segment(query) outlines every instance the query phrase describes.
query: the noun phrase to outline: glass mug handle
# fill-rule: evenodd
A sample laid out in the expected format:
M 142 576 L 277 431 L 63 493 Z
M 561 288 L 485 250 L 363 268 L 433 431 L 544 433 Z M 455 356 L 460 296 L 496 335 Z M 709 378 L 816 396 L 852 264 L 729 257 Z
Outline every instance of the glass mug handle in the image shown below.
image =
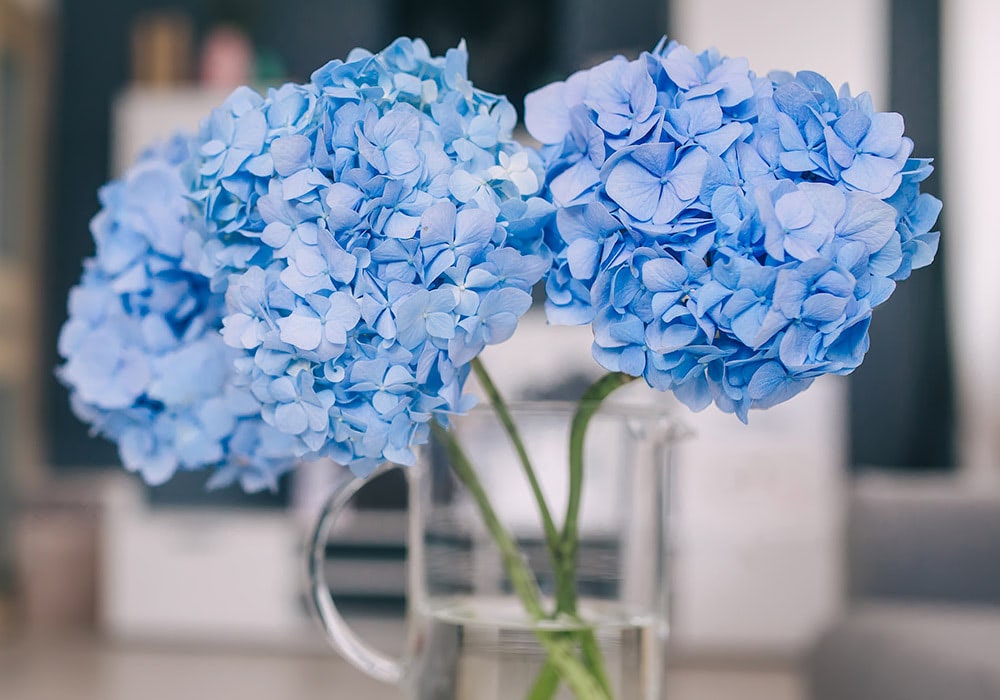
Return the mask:
M 351 664 L 374 679 L 390 684 L 398 685 L 402 679 L 403 667 L 401 663 L 370 647 L 356 635 L 340 614 L 330 592 L 324 572 L 329 533 L 353 496 L 371 479 L 396 467 L 388 464 L 380 466 L 368 479 L 353 477 L 345 478 L 334 490 L 325 503 L 310 537 L 308 553 L 308 571 L 310 595 L 328 640 L 336 651 Z

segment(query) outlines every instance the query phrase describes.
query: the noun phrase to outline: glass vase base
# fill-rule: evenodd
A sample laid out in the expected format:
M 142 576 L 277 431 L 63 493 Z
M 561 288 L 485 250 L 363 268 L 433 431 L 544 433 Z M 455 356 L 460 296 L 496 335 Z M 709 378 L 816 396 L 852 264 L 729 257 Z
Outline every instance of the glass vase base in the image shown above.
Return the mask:
M 419 640 L 413 640 L 422 653 L 415 655 L 404 685 L 411 700 L 532 700 L 543 697 L 547 700 L 579 700 L 562 681 L 554 693 L 537 694 L 537 686 L 548 656 L 540 641 L 540 635 L 574 642 L 582 632 L 591 630 L 601 650 L 613 700 L 658 700 L 663 657 L 661 652 L 662 638 L 655 619 L 648 617 L 629 617 L 604 611 L 581 600 L 580 612 L 586 623 L 570 621 L 532 621 L 524 613 L 520 602 L 514 597 L 459 597 L 437 600 L 421 611 L 415 611 Z

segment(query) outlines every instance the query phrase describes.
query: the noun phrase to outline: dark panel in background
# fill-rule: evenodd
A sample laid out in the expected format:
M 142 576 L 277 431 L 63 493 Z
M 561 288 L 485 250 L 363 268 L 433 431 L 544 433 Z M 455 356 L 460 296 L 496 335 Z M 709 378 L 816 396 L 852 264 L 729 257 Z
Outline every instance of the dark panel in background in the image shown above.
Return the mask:
M 556 68 L 564 73 L 588 67 L 617 53 L 635 56 L 643 50 L 651 50 L 660 38 L 669 31 L 669 0 L 557 0 L 559 22 L 552 38 L 558 48 L 559 61 Z
M 288 2 L 270 2 L 263 0 L 259 4 L 263 7 L 251 32 L 259 47 L 272 50 L 279 55 L 286 68 L 288 77 L 297 82 L 306 82 L 314 70 L 332 59 L 345 57 L 352 48 L 361 47 L 374 51 L 381 49 L 399 34 L 397 0 L 335 0 L 323 2 L 303 0 L 292 0 Z M 240 0 L 232 1 L 242 8 L 246 4 Z
M 948 240 L 942 236 L 942 248 L 933 266 L 917 271 L 897 289 L 889 302 L 875 311 L 871 334 L 871 348 L 863 365 L 852 376 L 850 386 L 851 461 L 853 465 L 923 470 L 954 468 L 953 434 L 954 416 L 952 379 L 945 314 L 944 260 Z M 891 0 L 890 108 L 906 116 L 906 133 L 914 139 L 916 156 L 937 157 L 940 153 L 940 26 L 941 0 Z M 926 184 L 926 191 L 939 196 L 940 170 L 948 165 L 936 158 L 936 172 Z
M 57 365 L 56 337 L 66 315 L 65 305 L 68 291 L 80 276 L 82 259 L 94 251 L 87 224 L 97 210 L 97 189 L 108 179 L 110 103 L 113 95 L 125 85 L 129 69 L 129 29 L 132 19 L 144 10 L 168 6 L 177 7 L 195 14 L 201 4 L 195 1 L 163 3 L 146 0 L 103 0 L 97 3 L 64 0 L 61 4 L 56 63 L 58 73 L 53 98 L 53 116 L 50 173 L 51 201 L 59 203 L 48 212 L 50 229 L 46 244 L 43 281 L 47 312 L 43 338 L 48 366 Z M 108 443 L 88 437 L 86 428 L 72 416 L 65 391 L 53 377 L 49 379 L 45 402 L 50 463 L 58 467 L 116 463 L 115 451 Z
M 526 92 L 544 83 L 552 73 L 557 50 L 550 38 L 557 35 L 555 4 L 550 0 L 507 0 L 495 3 L 457 2 L 453 0 L 403 0 L 400 4 L 400 24 L 403 33 L 424 38 L 435 53 L 442 53 L 465 38 L 470 52 L 469 74 L 474 84 L 489 91 L 506 95 L 520 111 Z

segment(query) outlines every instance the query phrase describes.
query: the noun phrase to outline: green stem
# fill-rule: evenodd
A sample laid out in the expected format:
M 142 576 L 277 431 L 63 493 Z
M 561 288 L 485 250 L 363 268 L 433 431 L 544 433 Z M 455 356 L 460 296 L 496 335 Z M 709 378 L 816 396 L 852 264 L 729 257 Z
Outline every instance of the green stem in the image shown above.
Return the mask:
M 552 561 L 554 573 L 559 576 L 560 570 L 558 559 L 560 552 L 560 535 L 554 521 L 522 439 L 508 407 L 499 390 L 486 370 L 481 360 L 477 356 L 471 363 L 474 372 L 504 428 L 517 454 L 539 509 L 547 545 Z
M 560 555 L 557 561 L 564 569 L 556 576 L 557 584 L 556 615 L 564 614 L 579 618 L 577 612 L 577 595 L 575 578 L 579 547 L 579 528 L 578 524 L 584 477 L 584 466 L 583 462 L 585 437 L 591 420 L 607 397 L 617 389 L 632 381 L 636 378 L 620 372 L 606 375 L 590 386 L 581 399 L 571 424 L 569 454 L 570 480 L 570 492 L 560 545 Z M 588 627 L 579 632 L 579 641 L 585 663 L 602 688 L 609 696 L 613 695 L 601 651 L 593 629 Z
M 615 390 L 632 381 L 636 378 L 618 371 L 604 376 L 588 388 L 581 399 L 571 424 L 569 454 L 569 496 L 560 544 L 560 563 L 564 568 L 563 574 L 557 579 L 562 583 L 557 592 L 557 613 L 576 614 L 576 603 L 575 573 L 577 565 L 579 542 L 578 523 L 584 476 L 583 458 L 585 437 L 589 423 L 600 407 L 602 402 Z
M 528 695 L 527 700 L 551 700 L 555 695 L 558 690 L 561 679 L 558 670 L 551 660 L 547 660 Z
M 484 522 L 499 550 L 512 585 L 527 612 L 536 622 L 546 617 L 536 581 L 517 548 L 515 541 L 502 525 L 470 461 L 454 435 L 436 422 L 430 423 L 436 437 L 444 443 L 451 459 L 452 468 L 476 502 Z M 611 700 L 610 696 L 576 655 L 574 642 L 560 639 L 551 633 L 537 631 L 537 636 L 548 656 L 548 662 L 555 667 L 579 700 Z
M 502 395 L 479 358 L 475 358 L 471 363 L 474 372 L 488 398 L 516 452 L 539 510 L 555 578 L 557 590 L 575 590 L 575 568 L 563 566 L 562 559 L 561 536 L 557 528 L 518 428 Z M 579 631 L 579 641 L 585 663 L 609 697 L 613 695 L 597 642 L 591 629 Z M 547 662 L 538 677 L 529 696 L 529 700 L 551 700 L 558 690 L 560 680 L 558 672 L 551 663 Z M 575 609 L 562 611 L 568 613 L 575 613 Z
M 608 698 L 614 698 L 614 692 L 606 670 L 603 655 L 597 641 L 595 632 L 592 628 L 587 627 L 566 634 L 573 640 L 574 645 L 579 644 L 582 652 L 583 663 Z M 551 663 L 547 662 L 537 678 L 528 700 L 552 700 L 558 690 L 559 684 L 558 672 L 555 679 L 549 678 L 553 670 Z
M 609 697 L 613 697 L 612 685 L 605 666 L 604 658 L 593 629 L 589 627 L 580 631 L 580 644 L 584 663 L 598 683 Z

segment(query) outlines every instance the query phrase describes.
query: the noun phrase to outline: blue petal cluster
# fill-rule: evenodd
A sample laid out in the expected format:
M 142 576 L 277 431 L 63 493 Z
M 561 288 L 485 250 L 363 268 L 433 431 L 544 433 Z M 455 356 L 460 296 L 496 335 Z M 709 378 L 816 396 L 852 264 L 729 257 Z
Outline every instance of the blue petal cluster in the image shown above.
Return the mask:
M 178 137 L 145 153 L 121 180 L 112 182 L 100 190 L 102 209 L 90 223 L 97 254 L 86 262 L 82 282 L 69 293 L 69 317 L 59 336 L 59 352 L 65 360 L 58 375 L 70 387 L 73 410 L 97 431 L 118 443 L 123 464 L 155 485 L 167 481 L 177 470 L 216 466 L 211 482 L 219 485 L 238 479 L 248 491 L 274 486 L 275 479 L 291 465 L 289 439 L 260 420 L 259 408 L 249 391 L 232 385 L 234 352 L 224 345 L 220 333 L 224 298 L 209 291 L 209 279 L 182 267 L 184 241 L 201 218 L 189 198 L 192 140 Z
M 852 98 L 846 87 L 838 94 L 822 76 L 809 72 L 756 77 L 744 59 L 723 58 L 713 50 L 697 55 L 680 44 L 661 45 L 632 62 L 620 56 L 528 95 L 525 118 L 530 133 L 540 141 L 547 173 L 544 194 L 558 209 L 546 238 L 554 255 L 547 281 L 547 314 L 553 324 L 593 324 L 593 356 L 607 369 L 643 377 L 655 389 L 670 390 L 695 411 L 713 402 L 745 421 L 750 408 L 766 408 L 794 396 L 822 374 L 847 374 L 859 365 L 868 346 L 867 332 L 873 308 L 887 300 L 897 282 L 933 260 L 939 235 L 932 231 L 941 203 L 918 188 L 931 171 L 929 161 L 911 158 L 912 145 L 899 114 L 876 112 L 867 93 Z
M 195 166 L 194 198 L 204 207 L 204 225 L 189 232 L 185 246 L 187 263 L 211 280 L 213 291 L 226 294 L 225 342 L 242 353 L 236 361 L 241 386 L 250 389 L 265 422 L 291 438 L 296 456 L 327 456 L 363 475 L 385 460 L 412 464 L 412 446 L 426 441 L 429 418 L 467 410 L 471 400 L 462 393 L 470 361 L 487 345 L 506 340 L 531 304 L 530 289 L 551 266 L 542 231 L 554 208 L 538 195 L 544 175 L 539 157 L 510 138 L 517 114 L 506 99 L 474 89 L 467 77 L 464 45 L 433 58 L 423 41 L 400 39 L 376 55 L 360 49 L 317 70 L 307 85 L 289 84 L 261 96 L 243 87 L 203 124 Z

